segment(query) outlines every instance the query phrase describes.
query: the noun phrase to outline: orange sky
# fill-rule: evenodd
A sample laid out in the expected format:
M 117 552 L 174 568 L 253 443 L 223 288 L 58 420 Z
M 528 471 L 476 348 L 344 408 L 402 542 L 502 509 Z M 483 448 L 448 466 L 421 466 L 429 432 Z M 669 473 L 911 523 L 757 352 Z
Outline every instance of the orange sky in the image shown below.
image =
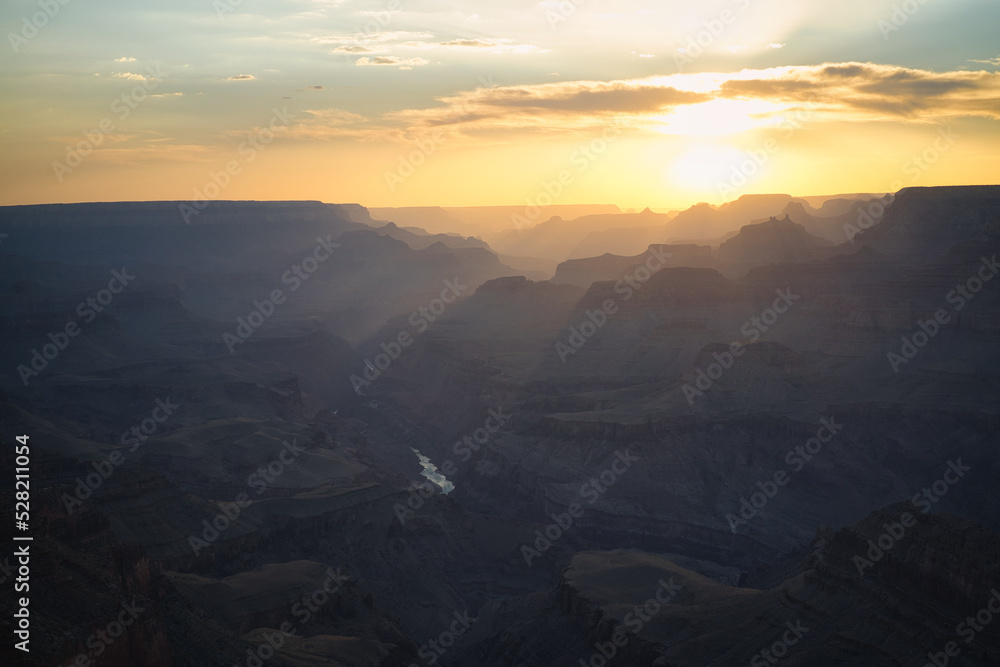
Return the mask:
M 120 8 L 104 0 L 84 8 L 68 3 L 32 33 L 30 8 L 7 4 L 0 13 L 9 31 L 3 71 L 0 204 L 169 199 L 316 199 L 378 206 L 522 204 L 552 197 L 553 203 L 612 203 L 627 207 L 679 208 L 700 201 L 720 203 L 747 193 L 811 194 L 890 191 L 909 185 L 983 184 L 1000 182 L 1000 57 L 1000 8 L 993 2 L 960 0 L 920 5 L 913 15 L 893 13 L 893 3 L 849 1 L 813 9 L 785 0 L 729 0 L 699 5 L 677 2 L 513 2 L 502 8 L 487 4 L 330 1 L 226 5 L 186 1 L 168 9 Z

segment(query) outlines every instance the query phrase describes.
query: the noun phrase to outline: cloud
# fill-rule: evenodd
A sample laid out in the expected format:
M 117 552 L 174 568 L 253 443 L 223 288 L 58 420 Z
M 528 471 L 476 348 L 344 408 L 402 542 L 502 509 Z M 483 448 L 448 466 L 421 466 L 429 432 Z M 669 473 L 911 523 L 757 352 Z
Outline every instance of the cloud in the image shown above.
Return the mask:
M 406 49 L 437 50 L 444 52 L 455 52 L 464 50 L 485 53 L 509 53 L 513 54 L 532 53 L 545 53 L 549 51 L 531 44 L 518 43 L 508 38 L 458 38 L 445 41 L 434 41 L 434 35 L 429 32 L 403 31 L 387 31 L 369 34 L 359 33 L 316 38 L 312 41 L 322 44 L 335 44 L 334 53 L 356 54 L 371 53 L 383 53 L 402 48 Z
M 386 114 L 386 120 L 401 123 L 411 128 L 448 127 L 456 131 L 471 129 L 513 128 L 532 129 L 553 133 L 575 133 L 621 120 L 625 121 L 650 112 L 665 113 L 676 106 L 708 101 L 712 97 L 692 91 L 685 91 L 641 81 L 632 82 L 622 81 L 609 82 L 577 81 L 515 86 L 482 87 L 438 100 L 445 106 L 435 108 L 407 110 Z
M 131 57 L 122 57 L 115 59 L 114 62 L 135 62 L 137 58 Z
M 341 109 L 306 110 L 307 118 L 298 120 L 282 131 L 282 136 L 293 139 L 316 141 L 317 140 L 353 139 L 360 141 L 374 141 L 385 137 L 390 132 L 386 129 L 374 127 L 364 116 Z
M 147 80 L 147 77 L 141 74 L 129 72 L 124 72 L 122 73 L 113 73 L 112 76 L 116 78 L 121 78 L 134 81 L 143 81 Z
M 409 70 L 414 67 L 429 64 L 429 60 L 422 58 L 406 58 L 394 56 L 377 56 L 373 58 L 363 57 L 358 59 L 354 64 L 358 66 L 384 66 L 397 67 L 403 70 Z
M 339 46 L 332 50 L 335 53 L 346 53 L 350 54 L 365 53 L 376 53 L 380 50 L 361 45 L 347 45 L 345 46 Z
M 245 74 L 241 74 L 228 77 L 227 80 L 232 81 L 254 80 L 257 78 L 253 75 Z
M 542 49 L 533 45 L 516 43 L 511 39 L 471 38 L 473 39 L 456 39 L 435 44 L 429 44 L 425 43 L 427 47 L 440 47 L 446 49 L 470 49 L 484 51 L 492 53 L 546 53 L 549 49 Z
M 663 131 L 665 119 L 682 109 L 688 115 L 718 110 L 723 102 L 750 110 L 758 126 L 780 118 L 787 112 L 809 106 L 816 120 L 880 121 L 890 119 L 927 122 L 970 116 L 1000 119 L 1000 73 L 959 71 L 940 72 L 869 63 L 846 62 L 807 66 L 792 66 L 727 73 L 693 73 L 615 81 L 573 81 L 474 89 L 438 99 L 440 106 L 387 113 L 386 119 L 413 127 L 448 126 L 465 131 L 473 129 L 531 129 L 552 132 L 573 132 L 620 122 L 635 127 Z
M 854 62 L 745 71 L 725 82 L 718 89 L 723 97 L 767 99 L 780 102 L 812 102 L 826 106 L 828 115 L 838 115 L 859 120 L 874 120 L 885 116 L 910 117 L 918 115 L 925 120 L 970 116 L 1000 119 L 1000 73 L 958 71 L 938 72 L 894 66 Z
M 632 85 L 624 83 L 616 83 L 585 87 L 557 86 L 557 91 L 546 90 L 540 91 L 522 87 L 510 87 L 500 90 L 499 94 L 490 96 L 490 103 L 495 106 L 574 113 L 628 112 L 633 113 L 663 110 L 668 107 L 705 101 L 712 99 L 705 95 L 688 91 L 681 91 L 674 88 L 645 85 Z
M 324 90 L 324 86 L 322 85 L 313 85 L 315 86 L 310 86 L 306 87 L 306 90 Z
M 985 60 L 978 60 L 974 59 L 968 61 L 980 64 L 985 64 L 1000 67 L 1000 56 Z
M 183 165 L 197 162 L 210 164 L 218 159 L 218 148 L 204 144 L 180 143 L 175 137 L 163 136 L 160 132 L 149 130 L 131 134 L 115 133 L 106 134 L 101 149 L 93 151 L 88 161 L 130 166 L 145 165 L 160 165 L 167 162 Z M 50 137 L 60 143 L 73 143 L 73 137 Z
M 386 31 L 382 32 L 365 33 L 361 32 L 336 34 L 324 37 L 317 37 L 310 40 L 316 43 L 326 45 L 333 44 L 339 47 L 385 45 L 397 45 L 406 41 L 429 40 L 434 38 L 432 33 L 424 31 Z

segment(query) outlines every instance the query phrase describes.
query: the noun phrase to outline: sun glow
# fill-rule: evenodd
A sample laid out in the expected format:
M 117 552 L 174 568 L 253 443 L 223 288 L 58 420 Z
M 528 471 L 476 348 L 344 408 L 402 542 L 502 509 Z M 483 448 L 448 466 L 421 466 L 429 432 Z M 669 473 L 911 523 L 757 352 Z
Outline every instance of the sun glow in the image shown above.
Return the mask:
M 781 113 L 787 109 L 782 105 L 763 100 L 736 100 L 720 99 L 698 104 L 682 106 L 666 115 L 656 118 L 663 123 L 654 129 L 667 134 L 693 136 L 722 136 L 741 133 L 750 130 L 775 125 L 781 122 Z
M 710 143 L 700 143 L 692 146 L 679 155 L 667 172 L 667 178 L 673 186 L 697 192 L 709 192 L 716 193 L 719 182 L 726 182 L 733 166 L 746 156 L 734 147 Z

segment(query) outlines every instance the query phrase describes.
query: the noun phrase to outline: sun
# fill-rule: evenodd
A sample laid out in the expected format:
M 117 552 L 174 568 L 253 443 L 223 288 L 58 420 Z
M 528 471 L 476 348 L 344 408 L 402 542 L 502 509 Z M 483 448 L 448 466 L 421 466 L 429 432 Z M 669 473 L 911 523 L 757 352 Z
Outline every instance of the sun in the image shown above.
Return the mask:
M 666 177 L 673 186 L 683 188 L 693 193 L 711 193 L 715 199 L 719 192 L 719 184 L 724 183 L 728 185 L 733 166 L 746 158 L 745 154 L 733 147 L 714 143 L 699 143 L 691 146 L 682 152 L 673 162 L 667 172 Z

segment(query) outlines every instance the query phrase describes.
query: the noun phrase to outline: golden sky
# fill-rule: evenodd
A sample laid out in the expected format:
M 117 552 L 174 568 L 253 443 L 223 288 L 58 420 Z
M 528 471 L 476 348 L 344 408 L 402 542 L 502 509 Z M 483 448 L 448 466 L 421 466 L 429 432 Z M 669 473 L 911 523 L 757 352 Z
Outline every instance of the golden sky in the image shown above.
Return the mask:
M 165 199 L 314 199 L 379 206 L 556 203 L 612 203 L 627 207 L 675 208 L 706 200 L 717 204 L 747 193 L 781 192 L 800 195 L 890 191 L 907 186 L 1000 183 L 1000 5 L 994 0 L 844 0 L 838 3 L 781 0 L 669 1 L 423 2 L 407 0 L 190 0 L 160 5 L 107 0 L 15 1 L 0 8 L 7 43 L 1 49 L 0 204 Z

